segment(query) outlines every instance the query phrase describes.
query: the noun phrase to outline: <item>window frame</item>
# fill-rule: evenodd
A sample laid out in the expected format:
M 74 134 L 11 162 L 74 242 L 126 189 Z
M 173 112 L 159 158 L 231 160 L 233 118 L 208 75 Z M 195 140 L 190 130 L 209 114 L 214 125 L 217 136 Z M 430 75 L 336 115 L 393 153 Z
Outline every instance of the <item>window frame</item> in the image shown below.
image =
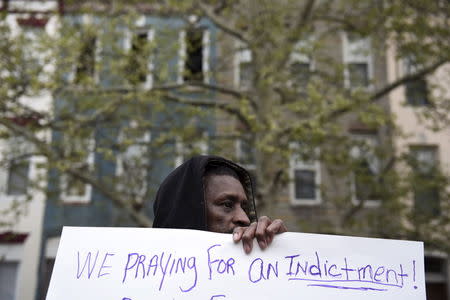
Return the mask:
M 140 34 L 145 33 L 147 36 L 147 43 L 152 44 L 155 40 L 155 29 L 146 24 L 144 17 L 140 17 L 135 23 L 137 27 L 136 30 L 130 31 L 132 30 L 127 30 L 125 35 L 126 35 L 124 43 L 124 50 L 129 53 L 132 49 L 133 37 Z M 146 71 L 146 80 L 138 83 L 138 86 L 146 90 L 148 90 L 152 88 L 154 84 L 154 72 L 155 68 L 154 57 L 151 53 L 148 58 L 147 66 Z
M 380 207 L 382 200 L 380 199 L 371 199 L 361 200 L 357 198 L 356 175 L 354 171 L 350 175 L 351 179 L 350 186 L 351 196 L 351 200 L 353 205 L 359 205 L 362 201 L 365 207 Z M 374 151 L 379 143 L 379 139 L 378 134 L 374 133 L 352 133 L 352 139 L 357 140 L 362 140 L 367 144 L 371 146 Z M 354 159 L 364 159 L 370 164 L 367 160 L 367 157 L 361 157 L 362 154 L 355 154 L 356 151 L 362 151 L 356 148 L 358 146 L 354 146 L 351 151 L 351 155 L 352 155 Z M 376 156 L 376 153 L 373 153 L 373 159 L 375 159 L 380 168 L 381 163 L 380 158 Z M 363 155 L 367 156 L 367 152 Z
M 10 169 L 10 164 L 0 167 L 0 197 L 5 199 L 9 202 L 14 200 L 25 201 L 31 189 L 30 184 L 31 179 L 36 176 L 36 164 L 39 160 L 39 158 L 33 155 L 30 155 L 25 158 L 19 160 L 21 161 L 24 160 L 28 163 L 27 177 L 27 181 L 26 192 L 23 194 L 8 194 L 9 187 Z M 14 142 L 9 139 L 0 140 L 0 161 L 8 160 L 9 161 L 13 161 L 16 159 L 6 157 L 5 154 L 7 155 L 9 151 L 15 151 L 11 146 Z M 17 143 L 23 143 L 25 144 L 18 147 L 22 148 L 26 148 L 28 143 L 23 140 L 22 141 L 18 140 Z M 20 137 L 10 137 L 13 139 L 21 139 Z
M 124 152 L 122 152 L 117 154 L 116 161 L 115 175 L 117 179 L 118 178 L 121 177 L 124 173 L 123 165 L 124 157 L 126 156 Z M 139 139 L 139 141 L 143 143 L 147 143 L 147 144 L 151 142 L 151 132 L 147 131 L 145 131 L 143 135 Z M 142 202 L 144 198 L 146 193 L 149 186 L 150 185 L 147 181 L 143 186 L 141 191 L 139 191 L 139 197 L 142 197 L 141 198 Z M 120 144 L 123 139 L 123 134 L 124 136 L 123 130 L 119 132 L 118 140 Z M 117 186 L 118 191 L 122 191 L 126 188 L 120 184 L 120 181 Z M 145 169 L 145 174 L 142 174 L 144 178 L 147 178 L 149 171 L 148 169 Z M 150 157 L 147 157 L 148 161 L 150 161 Z M 128 147 L 137 146 L 135 145 L 131 145 Z M 144 152 L 148 153 L 149 152 L 144 150 L 143 152 Z
M 94 45 L 93 56 L 92 60 L 94 61 L 93 70 L 91 75 L 94 83 L 97 84 L 100 82 L 100 76 L 99 71 L 96 67 L 98 63 L 101 56 L 101 45 L 100 36 L 100 32 L 95 34 L 96 35 L 92 37 L 95 39 Z M 76 60 L 71 69 L 67 77 L 68 81 L 73 84 L 79 84 L 77 81 L 78 72 L 77 71 L 78 66 L 82 53 L 79 53 Z M 81 21 L 76 18 L 72 19 L 73 25 L 89 26 L 89 25 L 93 24 L 94 20 L 94 16 L 87 14 L 81 15 Z M 80 32 L 80 38 L 83 38 L 82 32 Z
M 82 195 L 71 195 L 67 193 L 68 181 L 70 175 L 65 173 L 60 173 L 60 197 L 63 204 L 88 204 L 91 202 L 92 194 L 92 190 L 93 188 L 91 184 L 84 183 L 85 187 L 85 193 Z M 90 150 L 86 158 L 85 162 L 90 172 L 94 170 L 95 158 L 95 145 L 96 143 L 95 138 L 93 133 L 89 139 L 88 143 Z
M 185 162 L 186 160 L 186 155 L 188 154 L 185 145 L 181 139 L 180 137 L 176 137 L 175 142 L 174 148 L 175 152 L 174 165 L 175 168 L 179 166 Z M 200 154 L 203 155 L 207 155 L 209 150 L 207 139 L 208 135 L 205 131 L 203 134 L 202 140 L 195 142 L 194 145 L 200 149 Z
M 405 105 L 412 107 L 428 107 L 432 104 L 430 101 L 430 93 L 428 81 L 426 77 L 422 77 L 414 80 L 410 82 L 405 83 L 403 87 L 404 89 Z M 416 83 L 424 84 L 420 87 L 425 89 L 425 98 L 423 102 L 424 103 L 420 103 L 409 101 L 408 93 L 408 87 L 411 87 L 412 84 L 418 84 Z M 401 60 L 401 64 L 404 76 L 414 74 L 417 70 L 417 65 L 413 63 L 413 58 L 409 57 L 410 58 L 404 58 Z
M 373 89 L 374 71 L 373 54 L 371 50 L 371 39 L 368 37 L 358 39 L 355 41 L 351 41 L 349 38 L 349 33 L 345 31 L 341 33 L 341 38 L 343 51 L 344 75 L 344 87 L 351 89 L 355 89 L 360 88 L 369 90 Z M 367 64 L 367 86 L 351 86 L 349 64 Z
M 202 74 L 203 80 L 191 80 L 187 81 L 184 79 L 185 75 L 184 75 L 187 56 L 187 30 L 185 29 L 179 31 L 179 42 L 178 65 L 178 69 L 177 84 L 182 84 L 192 82 L 201 82 L 206 84 L 210 83 L 210 65 L 209 61 L 210 59 L 211 35 L 210 31 L 207 27 L 203 26 L 199 26 L 191 29 L 202 31 Z
M 321 165 L 320 160 L 316 159 L 310 162 L 307 162 L 300 159 L 298 154 L 295 152 L 299 145 L 298 143 L 293 143 L 291 146 L 293 152 L 290 157 L 289 166 L 289 194 L 290 202 L 292 206 L 317 206 L 322 204 L 322 196 L 320 187 L 322 183 Z M 313 171 L 314 173 L 315 194 L 315 198 L 296 198 L 296 188 L 295 171 L 297 170 Z
M 309 75 L 308 82 L 310 81 L 312 72 L 314 72 L 316 68 L 316 64 L 314 58 L 310 57 L 305 54 L 296 52 L 292 52 L 290 56 L 289 61 L 289 65 L 290 69 L 295 63 L 306 64 L 310 65 L 309 66 L 309 70 L 310 74 Z M 313 40 L 310 36 L 310 38 L 306 40 L 302 40 L 297 42 L 294 47 L 295 50 L 300 49 L 307 46 L 312 43 L 313 43 Z M 290 74 L 290 78 L 293 78 L 288 81 L 288 85 L 291 87 L 295 86 L 294 85 L 294 74 Z
M 417 156 L 414 155 L 414 152 L 418 153 L 418 150 L 425 149 L 432 149 L 433 151 L 434 160 L 432 164 L 431 168 L 440 169 L 440 161 L 439 157 L 440 153 L 440 149 L 439 145 L 435 144 L 409 144 L 408 150 L 409 155 L 418 161 Z M 428 212 L 427 217 L 438 217 L 442 215 L 441 194 L 441 190 L 437 189 L 436 192 L 437 198 L 432 199 L 430 200 L 436 201 L 437 209 L 437 213 Z M 412 173 L 413 171 L 415 176 L 420 176 L 429 177 L 430 175 L 429 171 L 424 172 L 420 170 L 420 166 L 416 169 L 410 165 Z M 416 191 L 414 188 L 411 191 L 414 210 L 415 211 L 421 207 L 417 207 L 417 202 L 421 200 L 416 199 Z M 422 214 L 424 212 L 421 210 Z
M 235 48 L 236 50 L 234 54 L 234 58 L 233 62 L 234 66 L 234 86 L 239 89 L 243 90 L 247 90 L 251 89 L 251 86 L 245 87 L 247 86 L 242 86 L 241 77 L 241 65 L 245 63 L 246 64 L 251 64 L 252 62 L 252 54 L 250 49 L 243 48 L 243 47 L 242 43 L 238 42 L 235 43 Z

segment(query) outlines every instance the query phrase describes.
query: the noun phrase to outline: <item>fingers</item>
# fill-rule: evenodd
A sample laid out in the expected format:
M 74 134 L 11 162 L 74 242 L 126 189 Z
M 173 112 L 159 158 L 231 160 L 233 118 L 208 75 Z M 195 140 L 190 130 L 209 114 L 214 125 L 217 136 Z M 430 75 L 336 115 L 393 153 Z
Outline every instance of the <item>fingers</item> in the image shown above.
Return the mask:
M 287 232 L 287 228 L 284 224 L 282 220 L 278 219 L 276 219 L 272 221 L 272 222 L 266 229 L 267 235 L 269 240 L 268 241 L 268 245 L 271 243 L 275 235 L 280 233 Z
M 248 227 L 236 227 L 233 231 L 233 241 L 236 243 L 240 241 L 242 237 L 243 234 L 247 228 Z
M 261 216 L 258 221 L 253 223 L 247 227 L 236 227 L 233 232 L 233 241 L 237 243 L 242 240 L 243 246 L 245 253 L 249 254 L 252 250 L 253 246 L 253 240 L 256 238 L 260 248 L 263 249 L 267 248 L 272 242 L 275 235 L 281 233 L 288 231 L 282 220 L 281 219 L 272 220 L 266 216 Z
M 255 236 L 261 249 L 265 249 L 270 243 L 271 237 L 270 235 L 274 235 L 269 232 L 267 232 L 267 228 L 271 223 L 272 222 L 269 217 L 263 216 L 258 221 Z
M 245 253 L 249 254 L 252 250 L 253 246 L 253 241 L 257 227 L 257 223 L 255 222 L 251 224 L 250 225 L 250 226 L 245 228 L 247 229 L 242 233 L 242 242 Z

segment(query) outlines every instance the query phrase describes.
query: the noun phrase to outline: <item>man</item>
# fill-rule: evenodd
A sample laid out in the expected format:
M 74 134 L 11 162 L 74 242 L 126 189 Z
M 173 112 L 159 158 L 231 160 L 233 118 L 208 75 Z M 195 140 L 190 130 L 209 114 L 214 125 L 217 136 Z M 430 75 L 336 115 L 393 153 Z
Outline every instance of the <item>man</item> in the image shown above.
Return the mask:
M 155 217 L 153 227 L 158 228 L 178 228 L 204 230 L 222 233 L 233 233 L 234 243 L 242 240 L 244 251 L 250 253 L 253 246 L 253 239 L 256 239 L 261 249 L 265 249 L 272 241 L 275 234 L 288 231 L 281 220 L 272 220 L 265 216 L 257 218 L 250 174 L 245 169 L 230 161 L 216 156 L 195 156 L 174 170 L 162 183 L 157 193 L 154 205 L 154 211 Z

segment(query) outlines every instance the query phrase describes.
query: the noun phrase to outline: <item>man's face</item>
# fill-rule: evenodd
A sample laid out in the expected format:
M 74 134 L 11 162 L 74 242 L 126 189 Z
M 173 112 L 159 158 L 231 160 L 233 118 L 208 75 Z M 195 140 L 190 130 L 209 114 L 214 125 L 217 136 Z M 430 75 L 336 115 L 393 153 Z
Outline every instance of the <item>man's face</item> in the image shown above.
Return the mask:
M 229 175 L 211 175 L 205 178 L 205 198 L 206 202 L 208 231 L 223 233 L 232 233 L 235 227 L 242 226 L 250 226 L 250 221 L 245 211 L 248 204 L 248 200 L 242 185 L 240 181 Z

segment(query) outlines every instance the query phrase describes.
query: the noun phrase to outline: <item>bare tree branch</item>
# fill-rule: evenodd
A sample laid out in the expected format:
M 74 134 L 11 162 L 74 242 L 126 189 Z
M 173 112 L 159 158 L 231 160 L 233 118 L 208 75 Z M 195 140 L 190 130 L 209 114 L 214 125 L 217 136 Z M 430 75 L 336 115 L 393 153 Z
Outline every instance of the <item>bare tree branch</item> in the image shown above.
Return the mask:
M 132 201 L 128 202 L 117 196 L 114 189 L 113 189 L 108 185 L 103 184 L 94 178 L 74 168 L 71 168 L 66 171 L 66 173 L 87 184 L 91 185 L 99 191 L 105 196 L 109 198 L 117 207 L 125 210 L 133 220 L 139 225 L 143 227 L 152 227 L 152 221 L 144 214 L 134 209 Z
M 216 14 L 214 13 L 213 9 L 209 8 L 206 4 L 201 1 L 198 1 L 198 5 L 199 7 L 206 16 L 218 27 L 226 33 L 230 35 L 247 44 L 249 43 L 248 39 L 245 37 L 243 33 L 239 32 L 236 28 L 233 28 L 226 23 L 230 23 L 220 17 Z
M 424 76 L 433 72 L 439 67 L 448 62 L 450 60 L 447 58 L 440 60 L 429 66 L 424 68 L 417 72 L 400 78 L 377 91 L 373 93 L 370 97 L 370 102 L 375 103 L 388 94 L 393 90 L 402 85 L 424 77 Z M 345 113 L 350 111 L 352 107 L 350 105 L 332 112 L 326 117 L 329 121 Z
M 201 82 L 195 81 L 191 82 L 188 82 L 188 83 L 168 85 L 156 86 L 152 87 L 152 90 L 158 91 L 159 90 L 173 90 L 182 89 L 190 86 L 199 87 L 212 91 L 219 92 L 223 94 L 229 95 L 239 99 L 241 99 L 248 96 L 247 94 L 238 90 L 227 87 L 220 85 L 209 84 Z
M 294 46 L 300 39 L 299 35 L 303 32 L 304 28 L 311 18 L 315 2 L 315 0 L 309 0 L 306 4 L 304 9 L 297 19 L 293 26 L 290 28 L 293 28 L 291 32 L 286 37 L 283 41 L 284 49 L 285 49 L 284 58 L 279 61 L 281 62 L 277 64 L 277 68 L 283 68 L 289 59 L 292 52 Z
M 129 203 L 118 197 L 110 185 L 104 185 L 94 178 L 81 172 L 75 168 L 69 168 L 64 172 L 71 175 L 85 183 L 92 185 L 94 187 L 107 197 L 111 199 L 115 205 L 125 210 L 138 225 L 145 227 L 151 227 L 152 223 L 147 216 L 133 209 L 132 202 Z M 14 122 L 5 118 L 0 118 L 0 123 L 15 133 L 24 137 L 38 148 L 42 152 L 39 154 L 46 156 L 48 160 L 54 162 L 60 160 L 59 156 L 51 146 L 45 142 L 39 139 L 31 132 L 24 127 L 14 124 Z
M 424 68 L 416 73 L 405 76 L 384 87 L 378 91 L 373 94 L 370 98 L 373 103 L 378 100 L 396 88 L 404 84 L 421 78 L 433 72 L 438 68 L 450 60 L 447 58 L 441 60 L 440 60 L 433 64 L 429 66 Z
M 195 100 L 181 97 L 181 96 L 170 94 L 164 96 L 167 100 L 176 102 L 182 104 L 186 104 L 195 106 L 204 107 L 216 108 L 235 116 L 245 125 L 247 129 L 251 128 L 250 123 L 245 115 L 237 108 L 231 107 L 229 103 L 220 102 L 216 101 L 209 101 Z

